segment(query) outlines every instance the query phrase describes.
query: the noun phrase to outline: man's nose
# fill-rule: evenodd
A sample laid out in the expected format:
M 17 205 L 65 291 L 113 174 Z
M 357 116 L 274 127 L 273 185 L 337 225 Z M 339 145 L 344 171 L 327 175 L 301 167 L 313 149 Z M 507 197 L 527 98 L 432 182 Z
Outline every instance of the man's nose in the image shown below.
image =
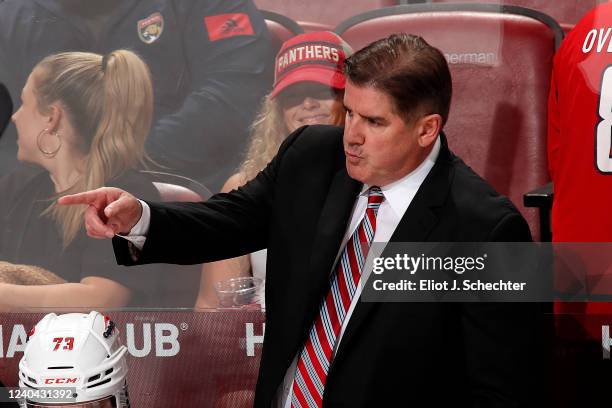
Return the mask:
M 349 144 L 363 144 L 364 140 L 362 129 L 362 123 L 355 117 L 351 118 L 347 118 L 345 125 L 344 132 L 344 137 L 345 141 Z

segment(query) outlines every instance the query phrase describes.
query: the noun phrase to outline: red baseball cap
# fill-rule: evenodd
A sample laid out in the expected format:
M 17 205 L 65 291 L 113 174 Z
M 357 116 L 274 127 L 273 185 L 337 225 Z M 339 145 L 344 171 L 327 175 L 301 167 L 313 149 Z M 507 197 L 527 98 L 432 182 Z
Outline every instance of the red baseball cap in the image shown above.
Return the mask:
M 351 49 L 337 34 L 327 31 L 318 31 L 298 35 L 286 41 L 282 46 L 275 60 L 275 82 L 270 96 L 274 97 L 281 91 L 293 84 L 306 81 L 317 82 L 338 89 L 345 89 L 345 76 L 343 70 L 345 58 L 352 53 Z

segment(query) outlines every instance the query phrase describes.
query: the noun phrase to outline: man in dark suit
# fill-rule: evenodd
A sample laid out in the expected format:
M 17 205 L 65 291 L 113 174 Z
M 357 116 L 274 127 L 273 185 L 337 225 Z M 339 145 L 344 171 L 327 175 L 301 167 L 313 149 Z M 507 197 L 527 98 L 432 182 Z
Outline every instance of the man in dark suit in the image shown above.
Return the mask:
M 89 235 L 99 238 L 112 237 L 118 261 L 127 265 L 152 262 L 193 263 L 214 261 L 268 248 L 266 299 L 267 322 L 255 402 L 257 407 L 281 407 L 344 406 L 348 407 L 445 406 L 502 407 L 537 406 L 546 377 L 542 376 L 546 335 L 539 305 L 513 304 L 406 303 L 360 302 L 362 272 L 368 274 L 363 261 L 372 240 L 384 242 L 444 242 L 531 241 L 528 225 L 508 199 L 499 195 L 449 150 L 442 129 L 448 115 L 451 96 L 451 77 L 443 55 L 419 37 L 401 34 L 375 42 L 347 60 L 345 104 L 347 111 L 346 129 L 323 126 L 303 127 L 288 137 L 271 163 L 251 182 L 229 194 L 218 194 L 205 203 L 168 204 L 144 203 L 122 190 L 105 188 L 59 199 L 61 204 L 88 204 L 86 223 Z M 127 240 L 114 234 L 128 235 Z

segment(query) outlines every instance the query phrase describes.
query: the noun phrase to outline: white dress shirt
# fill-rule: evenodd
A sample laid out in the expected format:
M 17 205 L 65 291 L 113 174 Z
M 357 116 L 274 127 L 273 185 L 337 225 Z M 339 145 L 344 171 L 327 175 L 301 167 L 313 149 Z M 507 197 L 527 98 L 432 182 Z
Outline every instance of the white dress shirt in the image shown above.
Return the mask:
M 438 137 L 430 154 L 417 168 L 403 178 L 385 186 L 380 186 L 385 199 L 380 205 L 376 219 L 376 230 L 372 241 L 383 243 L 388 242 L 424 180 L 434 165 L 439 154 L 441 142 Z M 360 223 L 367 207 L 369 185 L 364 185 L 356 200 L 349 224 L 338 252 L 334 266 L 344 247 Z M 292 392 L 292 385 L 300 350 L 289 367 L 277 392 L 277 407 L 290 408 Z M 142 249 L 149 226 L 150 218 L 150 210 L 147 204 L 142 201 L 143 213 L 139 221 L 125 238 L 132 242 L 137 248 Z M 346 316 L 342 324 L 340 333 L 333 351 L 335 353 L 362 291 L 361 281 L 367 281 L 372 269 L 366 268 L 363 272 Z M 368 260 L 373 255 L 369 253 L 364 265 L 368 265 Z

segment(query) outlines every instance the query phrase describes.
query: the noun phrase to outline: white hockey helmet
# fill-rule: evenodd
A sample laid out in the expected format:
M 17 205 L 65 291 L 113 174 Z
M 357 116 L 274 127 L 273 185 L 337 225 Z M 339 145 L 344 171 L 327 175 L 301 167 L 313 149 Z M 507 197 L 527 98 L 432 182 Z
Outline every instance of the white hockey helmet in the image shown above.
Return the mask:
M 23 356 L 19 364 L 19 387 L 40 390 L 47 388 L 74 388 L 73 403 L 53 403 L 48 400 L 27 399 L 21 406 L 32 407 L 63 406 L 70 407 L 113 407 L 122 408 L 129 407 L 126 378 L 127 374 L 126 347 L 121 344 L 118 331 L 111 319 L 93 310 L 90 314 L 74 313 L 59 315 L 52 313 L 46 315 L 30 332 Z

